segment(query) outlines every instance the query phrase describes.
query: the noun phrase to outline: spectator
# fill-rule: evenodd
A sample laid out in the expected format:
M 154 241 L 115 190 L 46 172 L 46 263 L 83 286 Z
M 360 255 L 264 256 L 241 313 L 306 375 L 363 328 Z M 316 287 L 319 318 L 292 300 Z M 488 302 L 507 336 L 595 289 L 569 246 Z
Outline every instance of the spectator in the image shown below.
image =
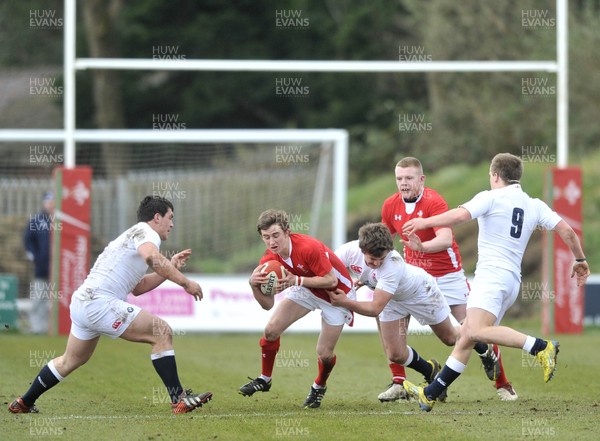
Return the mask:
M 47 334 L 49 325 L 50 301 L 49 291 L 50 255 L 50 245 L 52 222 L 52 217 L 55 205 L 53 192 L 45 192 L 42 201 L 43 209 L 30 218 L 24 233 L 24 247 L 28 259 L 34 263 L 34 276 L 30 283 L 30 293 L 31 307 L 29 315 L 30 331 L 34 334 Z

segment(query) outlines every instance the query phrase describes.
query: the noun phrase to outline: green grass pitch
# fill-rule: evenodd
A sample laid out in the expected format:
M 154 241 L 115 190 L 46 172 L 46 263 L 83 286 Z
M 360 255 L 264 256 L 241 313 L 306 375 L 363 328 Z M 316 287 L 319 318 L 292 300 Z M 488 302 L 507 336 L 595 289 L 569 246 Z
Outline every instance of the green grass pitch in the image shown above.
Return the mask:
M 102 338 L 92 360 L 38 400 L 39 414 L 13 416 L 5 408 L 15 396 L 24 392 L 42 365 L 63 352 L 65 337 L 37 337 L 6 333 L 0 334 L 0 396 L 5 410 L 0 413 L 0 440 L 40 439 L 79 440 L 160 440 L 183 439 L 238 440 L 457 440 L 510 440 L 514 439 L 581 440 L 600 440 L 600 385 L 596 377 L 600 369 L 599 331 L 589 330 L 582 336 L 559 336 L 561 346 L 555 378 L 547 384 L 543 382 L 541 369 L 531 357 L 515 349 L 503 349 L 504 367 L 519 396 L 516 402 L 500 402 L 477 357 L 472 358 L 466 373 L 451 386 L 447 403 L 438 403 L 431 413 L 421 412 L 415 403 L 379 403 L 376 395 L 384 389 L 391 378 L 377 334 L 344 333 L 337 349 L 338 362 L 328 383 L 328 390 L 320 409 L 302 409 L 301 405 L 316 375 L 315 334 L 284 334 L 274 373 L 273 386 L 270 392 L 243 398 L 236 390 L 251 377 L 260 373 L 260 358 L 257 334 L 191 334 L 175 336 L 175 347 L 182 384 L 199 392 L 211 390 L 215 398 L 203 408 L 188 414 L 172 416 L 163 386 L 150 363 L 150 346 Z M 423 356 L 444 362 L 451 351 L 430 335 L 410 335 L 409 342 Z M 419 375 L 408 369 L 408 378 L 420 382 Z M 520 329 L 538 335 L 537 329 Z

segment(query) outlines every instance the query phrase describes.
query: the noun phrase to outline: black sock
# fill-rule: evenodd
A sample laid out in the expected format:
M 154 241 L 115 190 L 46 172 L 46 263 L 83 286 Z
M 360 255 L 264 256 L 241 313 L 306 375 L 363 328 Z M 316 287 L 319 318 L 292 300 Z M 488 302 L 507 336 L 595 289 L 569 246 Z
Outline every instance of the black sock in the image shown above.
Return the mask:
M 427 398 L 431 400 L 435 400 L 454 380 L 459 377 L 460 373 L 453 370 L 446 365 L 440 373 L 432 383 L 426 387 L 425 386 L 424 392 Z
M 163 382 L 171 399 L 172 403 L 176 403 L 183 390 L 183 388 L 180 382 L 178 375 L 176 363 L 174 355 L 167 355 L 159 358 L 152 359 L 153 366 Z
M 60 382 L 62 378 L 57 378 L 46 364 L 40 371 L 32 383 L 28 391 L 21 397 L 26 406 L 31 407 L 39 397 L 45 392 Z
M 480 355 L 486 354 L 484 353 L 487 352 L 488 346 L 489 345 L 479 342 L 477 342 L 474 347 L 474 350 Z
M 537 353 L 542 351 L 546 349 L 547 345 L 547 341 L 544 340 L 539 338 L 536 338 L 536 340 L 530 352 L 530 354 L 534 356 L 538 354 Z
M 421 358 L 417 352 L 412 347 L 407 347 L 412 351 L 413 355 L 411 363 L 406 366 L 410 367 L 423 375 L 426 381 L 430 381 L 433 371 L 433 366 L 425 360 Z

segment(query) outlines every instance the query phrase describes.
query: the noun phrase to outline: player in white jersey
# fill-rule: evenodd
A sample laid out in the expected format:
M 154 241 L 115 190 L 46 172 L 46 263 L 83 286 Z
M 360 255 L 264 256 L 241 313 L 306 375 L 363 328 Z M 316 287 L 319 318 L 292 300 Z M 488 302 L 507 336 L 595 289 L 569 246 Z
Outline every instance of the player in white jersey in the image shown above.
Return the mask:
M 502 346 L 521 348 L 537 358 L 543 368 L 545 383 L 552 379 L 556 366 L 556 359 L 559 349 L 558 342 L 528 336 L 513 329 L 499 324 L 505 313 L 517 298 L 521 280 L 521 261 L 528 241 L 535 229 L 540 228 L 555 231 L 568 246 L 575 257 L 570 277 L 576 276 L 578 286 L 582 286 L 590 273 L 581 244 L 575 232 L 561 217 L 540 200 L 531 198 L 522 190 L 520 183 L 523 167 L 521 159 L 511 154 L 503 153 L 495 156 L 491 163 L 489 173 L 491 190 L 481 192 L 468 202 L 448 212 L 425 219 L 413 219 L 405 224 L 404 233 L 410 235 L 418 230 L 439 226 L 453 226 L 477 218 L 479 227 L 478 242 L 478 261 L 470 295 L 467 305 L 467 316 L 461 327 L 459 340 L 436 381 L 423 389 L 405 380 L 405 388 L 409 394 L 417 399 L 422 410 L 430 411 L 439 396 L 465 369 L 475 342 L 494 343 Z
M 151 347 L 151 359 L 155 369 L 163 382 L 171 398 L 173 413 L 185 413 L 200 407 L 212 398 L 212 393 L 194 394 L 189 390 L 184 390 L 179 381 L 172 342 L 172 330 L 165 321 L 134 305 L 126 302 L 129 293 L 137 296 L 152 290 L 167 279 L 179 285 L 197 300 L 202 300 L 202 290 L 198 283 L 187 278 L 180 271 L 192 252 L 188 249 L 177 253 L 169 260 L 159 253 L 160 242 L 167 239 L 173 226 L 173 204 L 166 199 L 156 196 L 146 196 L 140 204 L 137 212 L 138 222 L 109 244 L 100 255 L 81 287 L 73 294 L 70 307 L 72 326 L 64 354 L 52 360 L 40 370 L 27 392 L 9 405 L 9 411 L 16 413 L 34 413 L 39 411 L 34 403 L 40 396 L 90 359 L 102 334 L 134 342 L 149 343 Z M 149 266 L 154 272 L 146 275 Z
M 359 240 L 343 244 L 335 253 L 349 270 L 359 286 L 365 285 L 373 291 L 373 300 L 367 302 L 350 299 L 340 290 L 330 294 L 332 304 L 344 307 L 359 314 L 379 318 L 379 330 L 387 357 L 391 361 L 411 368 L 421 373 L 429 384 L 439 372 L 439 364 L 435 359 L 427 360 L 421 358 L 417 352 L 407 344 L 408 321 L 411 315 L 423 325 L 428 325 L 443 343 L 450 346 L 454 345 L 458 337 L 457 331 L 452 325 L 449 317 L 450 309 L 434 278 L 421 268 L 407 264 L 399 253 L 394 249 L 393 238 L 388 228 L 382 222 L 363 225 L 358 232 Z

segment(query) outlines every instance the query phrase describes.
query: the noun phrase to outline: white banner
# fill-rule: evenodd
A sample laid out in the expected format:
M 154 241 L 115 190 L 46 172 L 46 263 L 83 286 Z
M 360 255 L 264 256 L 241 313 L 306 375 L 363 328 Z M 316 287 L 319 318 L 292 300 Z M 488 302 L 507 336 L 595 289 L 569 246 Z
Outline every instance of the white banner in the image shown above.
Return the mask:
M 166 320 L 175 332 L 187 331 L 194 332 L 262 332 L 277 304 L 281 295 L 276 296 L 276 303 L 272 310 L 264 311 L 256 301 L 248 284 L 248 275 L 187 275 L 193 280 L 197 281 L 202 288 L 204 296 L 202 301 L 196 301 L 179 286 L 171 282 L 167 281 L 154 290 L 137 297 L 130 294 L 127 300 Z M 321 312 L 317 310 L 300 319 L 290 327 L 288 331 L 309 332 L 319 332 L 321 328 Z M 376 319 L 356 314 L 353 327 L 346 327 L 345 332 L 377 332 Z M 431 333 L 430 328 L 421 326 L 414 318 L 410 323 L 409 330 L 416 333 Z M 363 287 L 356 293 L 359 301 L 371 300 L 371 291 Z

